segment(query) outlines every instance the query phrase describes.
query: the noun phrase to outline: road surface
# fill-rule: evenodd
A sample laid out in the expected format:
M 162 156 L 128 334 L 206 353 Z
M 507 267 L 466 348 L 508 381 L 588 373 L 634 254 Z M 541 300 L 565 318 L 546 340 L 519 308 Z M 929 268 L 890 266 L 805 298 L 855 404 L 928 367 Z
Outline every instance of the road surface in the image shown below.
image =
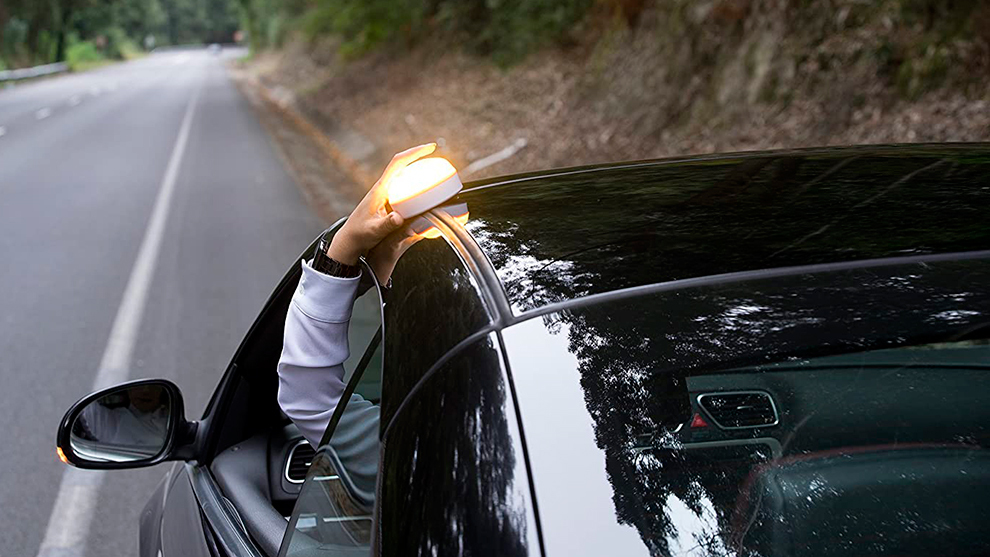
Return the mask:
M 0 89 L 0 425 L 0 557 L 39 555 L 66 468 L 56 458 L 54 438 L 58 422 L 69 405 L 92 389 L 107 353 L 111 330 L 125 305 L 125 289 L 136 290 L 141 307 L 126 357 L 128 369 L 110 371 L 109 378 L 167 377 L 178 384 L 185 396 L 187 418 L 198 418 L 235 348 L 280 277 L 322 227 L 287 174 L 249 106 L 226 76 L 222 58 L 198 50 L 163 53 L 95 71 Z M 73 512 L 55 513 L 56 521 L 83 525 L 84 551 L 49 546 L 46 555 L 136 555 L 138 515 L 167 466 L 105 474 L 92 493 L 93 519 L 80 522 Z M 146 251 L 154 211 L 161 219 L 150 269 L 145 264 L 146 285 L 132 286 L 139 252 Z M 161 203 L 160 192 L 167 185 L 172 193 Z

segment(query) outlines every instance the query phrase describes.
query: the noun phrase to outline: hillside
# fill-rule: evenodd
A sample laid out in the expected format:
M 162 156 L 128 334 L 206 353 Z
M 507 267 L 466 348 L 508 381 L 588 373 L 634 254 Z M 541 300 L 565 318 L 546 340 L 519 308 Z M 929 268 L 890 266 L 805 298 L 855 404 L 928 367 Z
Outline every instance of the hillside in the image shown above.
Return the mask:
M 948 0 L 829 1 L 731 0 L 643 2 L 630 1 L 595 4 L 584 19 L 565 34 L 508 66 L 442 36 L 387 44 L 356 56 L 340 51 L 349 44 L 334 35 L 289 40 L 283 48 L 260 53 L 250 65 L 264 83 L 292 91 L 297 101 L 330 122 L 356 130 L 390 153 L 414 143 L 440 139 L 448 156 L 460 167 L 523 139 L 527 144 L 516 155 L 471 177 L 553 167 L 698 153 L 845 144 L 946 141 L 982 141 L 990 139 L 990 2 L 955 2 Z

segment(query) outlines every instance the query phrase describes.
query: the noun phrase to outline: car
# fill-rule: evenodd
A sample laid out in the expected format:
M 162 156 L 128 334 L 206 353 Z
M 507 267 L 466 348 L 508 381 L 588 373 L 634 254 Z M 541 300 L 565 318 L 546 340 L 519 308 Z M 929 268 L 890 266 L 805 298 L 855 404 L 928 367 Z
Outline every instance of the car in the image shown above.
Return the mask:
M 69 409 L 59 427 L 57 445 L 66 463 L 83 468 L 132 468 L 175 461 L 140 516 L 141 556 L 273 555 L 976 555 L 990 550 L 990 231 L 990 144 L 955 144 L 834 148 L 704 156 L 556 170 L 471 182 L 450 203 L 423 216 L 431 229 L 399 260 L 388 289 L 377 284 L 366 267 L 350 324 L 345 393 L 318 447 L 310 446 L 276 404 L 277 373 L 285 315 L 301 272 L 298 264 L 283 277 L 234 355 L 200 420 L 186 420 L 179 388 L 164 379 L 142 379 L 89 394 Z M 379 447 L 379 464 L 361 469 L 351 455 L 362 441 Z M 355 392 L 379 407 L 374 417 L 349 413 L 347 402 Z M 145 407 L 139 424 L 124 425 L 121 408 Z M 300 257 L 312 257 L 316 240 Z

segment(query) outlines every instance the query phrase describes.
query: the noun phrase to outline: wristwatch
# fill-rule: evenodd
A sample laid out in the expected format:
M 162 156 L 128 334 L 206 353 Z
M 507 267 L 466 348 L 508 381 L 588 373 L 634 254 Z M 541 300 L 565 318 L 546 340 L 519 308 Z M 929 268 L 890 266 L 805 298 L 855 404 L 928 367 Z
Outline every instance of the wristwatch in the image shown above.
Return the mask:
M 337 261 L 327 255 L 327 251 L 330 241 L 324 235 L 318 244 L 317 250 L 314 256 L 312 266 L 314 270 L 334 277 L 349 278 L 357 277 L 360 273 L 360 267 L 356 265 L 348 265 Z

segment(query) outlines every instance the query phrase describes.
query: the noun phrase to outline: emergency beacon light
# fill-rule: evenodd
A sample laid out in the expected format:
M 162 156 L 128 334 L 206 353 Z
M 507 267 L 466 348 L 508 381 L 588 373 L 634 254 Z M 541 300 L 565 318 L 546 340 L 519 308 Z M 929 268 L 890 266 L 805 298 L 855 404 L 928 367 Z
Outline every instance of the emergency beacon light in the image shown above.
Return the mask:
M 416 161 L 397 172 L 389 181 L 388 190 L 388 201 L 394 211 L 405 219 L 425 212 L 443 203 L 458 193 L 463 186 L 456 170 L 450 162 L 440 157 L 430 157 Z

